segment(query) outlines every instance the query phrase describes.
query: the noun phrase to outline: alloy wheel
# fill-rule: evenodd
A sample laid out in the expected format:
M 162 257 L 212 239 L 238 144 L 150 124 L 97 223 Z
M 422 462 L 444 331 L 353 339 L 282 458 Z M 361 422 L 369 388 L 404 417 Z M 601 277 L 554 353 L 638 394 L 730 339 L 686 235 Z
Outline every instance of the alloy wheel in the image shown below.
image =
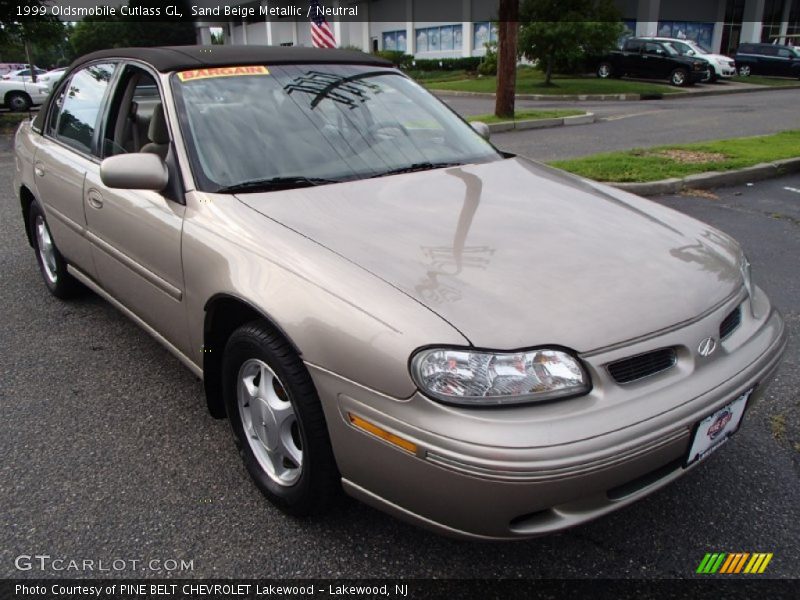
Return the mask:
M 237 399 L 241 420 L 248 443 L 261 468 L 276 483 L 282 486 L 291 486 L 299 480 L 302 473 L 303 463 L 303 449 L 297 416 L 283 384 L 271 368 L 261 360 L 249 359 L 243 363 L 239 371 L 237 387 Z
M 35 233 L 37 241 L 38 252 L 41 260 L 42 270 L 49 282 L 54 285 L 57 281 L 57 267 L 55 251 L 55 247 L 46 224 L 42 216 L 38 215 L 35 221 Z

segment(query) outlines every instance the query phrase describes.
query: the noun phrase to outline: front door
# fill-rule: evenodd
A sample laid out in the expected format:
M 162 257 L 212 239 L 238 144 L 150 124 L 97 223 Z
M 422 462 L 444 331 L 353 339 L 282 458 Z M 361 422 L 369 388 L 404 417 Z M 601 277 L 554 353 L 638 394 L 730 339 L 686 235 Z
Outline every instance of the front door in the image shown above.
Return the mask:
M 188 337 L 181 252 L 181 239 L 185 207 L 178 198 L 169 199 L 162 193 L 144 190 L 125 190 L 108 188 L 101 182 L 100 165 L 94 165 L 87 173 L 83 188 L 84 201 L 90 239 L 98 279 L 102 287 L 149 325 L 159 334 L 185 354 L 188 350 Z M 157 135 L 150 125 L 162 108 L 161 96 L 154 76 L 138 67 L 126 66 L 120 77 L 103 130 L 102 156 L 147 151 L 157 152 L 170 146 L 164 140 L 165 120 L 160 120 L 162 132 Z

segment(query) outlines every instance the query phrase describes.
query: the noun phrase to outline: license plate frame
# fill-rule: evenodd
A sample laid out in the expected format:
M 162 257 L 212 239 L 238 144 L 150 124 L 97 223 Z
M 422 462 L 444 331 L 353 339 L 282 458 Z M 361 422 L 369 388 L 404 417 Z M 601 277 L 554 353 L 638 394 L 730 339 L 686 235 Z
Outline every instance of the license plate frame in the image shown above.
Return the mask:
M 721 447 L 740 428 L 747 406 L 748 401 L 755 388 L 751 388 L 730 402 L 699 421 L 693 427 L 689 449 L 684 461 L 684 468 L 702 461 Z

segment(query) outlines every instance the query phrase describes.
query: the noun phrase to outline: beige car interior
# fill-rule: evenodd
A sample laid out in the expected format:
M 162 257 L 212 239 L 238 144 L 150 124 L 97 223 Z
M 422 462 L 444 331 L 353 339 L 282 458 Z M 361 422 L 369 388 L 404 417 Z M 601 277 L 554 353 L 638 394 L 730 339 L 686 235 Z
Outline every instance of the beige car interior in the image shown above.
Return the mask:
M 119 109 L 116 116 L 112 117 L 108 133 L 113 137 L 106 139 L 106 156 L 128 153 L 144 152 L 156 154 L 165 160 L 169 149 L 170 136 L 156 82 L 147 72 L 137 70 L 128 80 L 119 105 Z

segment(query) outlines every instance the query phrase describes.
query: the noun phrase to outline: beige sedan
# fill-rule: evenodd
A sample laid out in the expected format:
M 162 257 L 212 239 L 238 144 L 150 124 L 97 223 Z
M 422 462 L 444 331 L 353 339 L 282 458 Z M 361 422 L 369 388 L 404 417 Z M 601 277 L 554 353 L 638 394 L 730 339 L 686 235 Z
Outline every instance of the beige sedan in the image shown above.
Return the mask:
M 778 365 L 787 338 L 781 316 L 751 279 L 749 265 L 737 242 L 713 228 L 641 198 L 496 151 L 484 126 L 471 127 L 412 80 L 379 59 L 347 51 L 219 46 L 100 51 L 73 64 L 37 117 L 17 132 L 15 184 L 27 233 L 48 290 L 63 299 L 88 286 L 136 322 L 203 379 L 210 414 L 230 421 L 239 452 L 255 483 L 270 500 L 292 515 L 322 512 L 343 491 L 398 517 L 455 537 L 509 539 L 541 535 L 585 522 L 635 501 L 696 467 L 737 431 Z

